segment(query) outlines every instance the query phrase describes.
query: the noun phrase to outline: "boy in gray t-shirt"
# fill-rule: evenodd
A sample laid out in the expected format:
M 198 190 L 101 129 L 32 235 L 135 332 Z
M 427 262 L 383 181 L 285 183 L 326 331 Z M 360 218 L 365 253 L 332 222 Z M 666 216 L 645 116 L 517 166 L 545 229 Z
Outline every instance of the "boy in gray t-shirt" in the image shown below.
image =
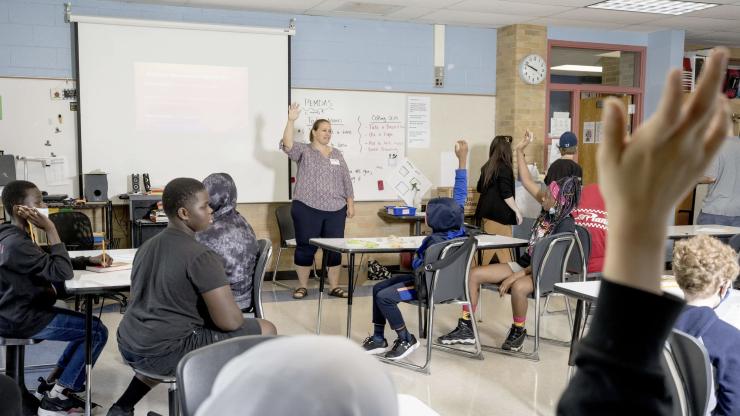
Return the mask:
M 699 183 L 709 184 L 708 192 L 703 202 L 703 206 L 697 220 L 697 224 L 712 224 L 732 226 L 740 226 L 740 188 L 740 137 L 735 136 L 726 138 L 715 158 L 701 179 Z
M 177 178 L 166 185 L 163 195 L 163 206 L 170 222 L 166 230 L 144 243 L 137 253 L 133 262 L 130 306 L 118 328 L 118 346 L 124 361 L 135 368 L 156 374 L 173 375 L 180 359 L 188 352 L 219 341 L 242 335 L 276 334 L 275 327 L 268 321 L 257 319 L 244 319 L 240 309 L 236 304 L 224 271 L 222 259 L 215 253 L 195 240 L 195 233 L 206 229 L 212 221 L 212 211 L 208 204 L 209 196 L 202 183 L 191 178 Z M 133 378 L 128 388 L 110 409 L 108 415 L 133 415 L 134 406 L 157 382 L 137 374 Z

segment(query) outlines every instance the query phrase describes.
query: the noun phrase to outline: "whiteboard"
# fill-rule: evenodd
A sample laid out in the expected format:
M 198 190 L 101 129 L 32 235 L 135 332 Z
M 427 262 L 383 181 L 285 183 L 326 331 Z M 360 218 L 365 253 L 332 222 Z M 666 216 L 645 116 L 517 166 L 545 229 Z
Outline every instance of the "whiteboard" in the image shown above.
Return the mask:
M 48 166 L 38 162 L 29 162 L 27 166 L 28 174 L 26 179 L 34 183 L 42 190 L 54 194 L 62 193 L 78 197 L 76 174 L 77 152 L 76 140 L 77 129 L 76 112 L 70 110 L 70 100 L 52 99 L 51 91 L 75 88 L 72 80 L 56 79 L 9 78 L 0 78 L 0 95 L 2 116 L 0 122 L 0 149 L 7 154 L 32 158 L 51 158 L 53 153 L 57 158 L 49 161 Z M 17 179 L 24 179 L 24 163 L 16 160 L 16 171 Z
M 332 125 L 331 145 L 342 152 L 349 168 L 354 190 L 355 200 L 364 201 L 397 200 L 396 192 L 390 186 L 393 170 L 405 156 L 406 128 L 406 94 L 391 94 L 380 92 L 368 92 L 354 91 L 294 89 L 292 93 L 292 100 L 301 106 L 301 114 L 296 123 L 296 139 L 308 143 L 311 127 L 316 119 L 328 119 Z
M 109 195 L 126 193 L 130 174 L 148 173 L 153 187 L 162 187 L 175 177 L 191 177 L 201 180 L 211 173 L 226 172 L 233 177 L 238 189 L 238 202 L 264 202 L 285 201 L 288 197 L 288 165 L 277 145 L 284 128 L 288 97 L 288 36 L 284 33 L 277 34 L 166 27 L 147 27 L 123 24 L 78 23 L 78 33 L 82 166 L 83 173 L 98 169 L 108 173 Z

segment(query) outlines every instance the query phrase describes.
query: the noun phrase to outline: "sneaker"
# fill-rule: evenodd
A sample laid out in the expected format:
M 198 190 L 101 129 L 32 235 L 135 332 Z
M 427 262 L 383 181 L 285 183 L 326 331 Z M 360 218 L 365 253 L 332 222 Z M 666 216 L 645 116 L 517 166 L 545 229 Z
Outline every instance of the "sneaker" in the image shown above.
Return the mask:
M 461 318 L 459 318 L 457 327 L 449 333 L 438 338 L 437 342 L 444 345 L 462 344 L 467 345 L 475 345 L 475 339 L 472 327 L 472 323 Z
M 44 377 L 40 377 L 36 380 L 38 380 L 39 384 L 35 392 L 34 391 L 34 396 L 41 400 L 44 398 L 53 387 L 55 383 L 49 383 Z
M 85 408 L 85 403 L 77 397 L 73 395 L 52 397 L 47 394 L 43 398 L 38 409 L 38 416 L 74 415 L 83 415 Z
M 502 350 L 515 351 L 519 351 L 522 349 L 524 341 L 526 338 L 526 329 L 523 327 L 519 327 L 513 324 L 502 346 Z
M 387 340 L 384 338 L 380 341 L 376 340 L 373 336 L 369 336 L 363 341 L 362 345 L 363 349 L 369 354 L 379 354 L 384 352 L 387 350 L 388 344 Z
M 107 416 L 134 416 L 134 412 L 133 409 L 129 410 L 127 410 L 123 408 L 116 404 L 115 404 L 110 407 L 110 408 L 106 415 Z
M 402 340 L 399 338 L 395 340 L 393 346 L 390 351 L 385 353 L 384 357 L 391 360 L 400 360 L 404 358 L 410 354 L 420 346 L 417 340 L 414 335 L 410 335 L 410 341 Z

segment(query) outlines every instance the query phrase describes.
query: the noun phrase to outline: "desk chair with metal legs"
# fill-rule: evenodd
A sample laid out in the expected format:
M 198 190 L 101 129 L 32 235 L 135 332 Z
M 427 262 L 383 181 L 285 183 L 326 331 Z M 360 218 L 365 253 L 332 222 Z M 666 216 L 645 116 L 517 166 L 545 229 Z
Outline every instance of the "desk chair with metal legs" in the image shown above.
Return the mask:
M 674 329 L 667 339 L 664 351 L 664 364 L 667 369 L 668 381 L 674 397 L 674 415 L 705 416 L 708 412 L 708 408 L 713 394 L 713 369 L 706 349 L 699 340 L 681 331 Z
M 23 415 L 36 415 L 40 402 L 36 397 L 27 390 L 25 383 L 25 346 L 35 344 L 39 341 L 32 339 L 26 339 L 8 338 L 0 337 L 0 346 L 5 346 L 5 374 L 15 381 L 20 390 L 23 410 Z M 4 405 L 0 403 L 0 408 Z
M 554 284 L 566 280 L 566 265 L 569 257 L 576 244 L 576 237 L 574 233 L 559 233 L 545 237 L 535 244 L 531 262 L 534 288 L 530 298 L 534 299 L 534 326 L 535 332 L 533 349 L 529 352 L 504 350 L 498 347 L 482 345 L 482 349 L 490 351 L 535 361 L 539 361 L 539 348 L 540 340 L 545 338 L 540 337 L 540 327 L 541 315 L 544 309 L 539 306 L 541 298 L 553 292 Z M 483 284 L 480 288 L 498 291 L 498 284 Z M 548 340 L 560 345 L 568 345 L 566 341 Z M 483 302 L 479 301 L 479 305 Z
M 258 249 L 258 255 L 253 276 L 252 301 L 252 305 L 245 315 L 246 316 L 265 319 L 262 305 L 262 296 L 261 291 L 266 271 L 266 267 L 270 260 L 272 252 L 272 242 L 268 239 L 261 239 L 257 241 Z

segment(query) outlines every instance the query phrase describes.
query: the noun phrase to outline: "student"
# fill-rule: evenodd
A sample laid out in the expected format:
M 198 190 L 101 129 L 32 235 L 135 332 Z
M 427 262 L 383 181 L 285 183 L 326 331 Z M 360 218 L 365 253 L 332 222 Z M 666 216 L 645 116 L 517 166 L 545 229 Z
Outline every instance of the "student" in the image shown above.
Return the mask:
M 201 182 L 190 178 L 178 178 L 168 182 L 161 198 L 170 223 L 165 230 L 142 245 L 136 253 L 132 269 L 130 306 L 119 325 L 117 336 L 119 350 L 125 362 L 135 368 L 156 374 L 173 375 L 180 359 L 187 353 L 203 346 L 237 336 L 265 334 L 275 334 L 275 327 L 268 321 L 257 319 L 245 319 L 235 301 L 223 268 L 223 260 L 215 253 L 195 240 L 194 233 L 206 230 L 212 220 L 208 193 Z M 135 405 L 158 382 L 136 374 L 127 389 L 109 410 L 108 415 L 133 415 Z
M 512 157 L 512 136 L 495 136 L 490 145 L 489 152 L 489 160 L 482 166 L 477 188 L 480 196 L 476 209 L 475 217 L 480 220 L 483 231 L 489 234 L 512 236 L 512 225 L 522 224 L 522 215 L 515 201 L 514 175 Z M 507 263 L 512 260 L 509 249 L 497 249 L 495 250 L 485 250 L 483 257 L 483 264 L 489 264 L 494 256 L 499 263 Z
M 734 226 L 740 226 L 740 198 L 736 197 L 740 194 L 740 136 L 728 136 L 724 141 L 717 155 L 698 183 L 709 184 L 706 196 L 703 201 L 703 206 L 697 220 L 697 224 L 708 224 Z
M 419 346 L 417 339 L 408 331 L 398 306 L 398 302 L 417 299 L 413 275 L 401 275 L 373 285 L 373 307 L 372 320 L 374 327 L 374 333 L 364 340 L 362 346 L 370 354 L 384 353 L 385 359 L 400 360 L 407 356 Z M 465 235 L 463 213 L 467 190 L 467 164 L 468 146 L 466 140 L 459 140 L 454 149 L 459 162 L 459 167 L 455 172 L 454 198 L 434 198 L 427 203 L 425 223 L 432 229 L 432 234 L 426 237 L 416 252 L 416 256 L 412 263 L 413 268 L 416 269 L 423 266 L 425 250 L 431 245 Z M 386 321 L 398 336 L 391 349 L 387 351 L 388 343 L 384 336 Z
M 576 224 L 585 227 L 589 233 L 591 241 L 590 252 L 587 267 L 587 273 L 601 273 L 603 269 L 603 265 L 605 252 L 606 238 L 608 227 L 608 216 L 606 210 L 604 201 L 599 189 L 598 184 L 590 184 L 583 187 L 581 199 L 577 207 L 573 212 L 573 216 Z
M 740 347 L 740 330 L 720 319 L 714 310 L 729 292 L 740 270 L 737 255 L 731 247 L 714 238 L 704 235 L 700 235 L 689 239 L 681 240 L 675 243 L 673 257 L 673 270 L 677 283 L 684 293 L 687 304 L 675 324 L 675 328 L 699 339 L 705 346 L 715 371 L 716 397 L 716 408 L 712 411 L 712 415 L 740 415 Z
M 252 297 L 253 279 L 257 258 L 259 254 L 256 236 L 252 228 L 247 221 L 236 209 L 237 201 L 237 188 L 231 176 L 225 173 L 214 173 L 204 179 L 203 183 L 209 195 L 209 205 L 213 211 L 213 222 L 206 230 L 196 233 L 196 240 L 221 256 L 224 263 L 224 269 L 235 300 L 242 312 L 249 312 L 252 308 Z
M 281 415 L 322 416 L 396 416 L 399 410 L 398 399 L 393 381 L 379 362 L 366 355 L 357 345 L 343 337 L 305 335 L 278 338 L 264 342 L 235 357 L 222 368 L 213 384 L 210 395 L 197 409 L 196 416 L 228 415 L 251 416 Z
M 566 130 L 560 137 L 558 145 L 561 157 L 552 163 L 548 169 L 544 182 L 547 185 L 554 180 L 569 176 L 583 177 L 581 166 L 574 160 L 576 156 L 578 140 L 576 135 L 572 132 Z
M 104 260 L 101 256 L 70 258 L 52 221 L 36 209 L 45 207 L 40 191 L 33 183 L 25 181 L 13 181 L 6 185 L 2 192 L 2 201 L 9 223 L 0 224 L 0 336 L 12 338 L 31 338 L 39 340 L 65 341 L 69 343 L 46 382 L 42 379 L 38 392 L 44 394 L 37 414 L 44 416 L 69 414 L 84 409 L 84 401 L 71 393 L 84 391 L 85 387 L 85 315 L 54 306 L 57 296 L 56 284 L 63 290 L 63 282 L 74 277 L 73 269 L 83 269 L 88 265 L 111 265 L 112 259 L 108 255 Z M 92 356 L 94 364 L 106 344 L 108 331 L 99 319 L 93 317 Z M 31 233 L 32 226 L 45 231 L 49 247 L 49 253 L 42 250 L 35 242 Z
M 567 173 L 567 170 L 548 171 L 547 187 L 543 188 L 533 180 L 525 162 L 524 150 L 533 139 L 533 135 L 527 130 L 524 139 L 516 146 L 517 162 L 520 178 L 525 189 L 541 204 L 543 209 L 534 224 L 526 252 L 515 261 L 501 264 L 486 265 L 472 269 L 469 276 L 469 285 L 473 314 L 479 299 L 480 283 L 498 283 L 501 297 L 510 291 L 513 316 L 513 323 L 502 346 L 503 350 L 520 351 L 526 338 L 525 324 L 528 305 L 528 297 L 534 290 L 531 262 L 531 257 L 536 243 L 551 234 L 575 231 L 575 224 L 571 213 L 580 200 L 581 186 L 580 178 L 576 176 L 566 176 L 561 178 L 557 175 Z M 474 344 L 475 340 L 471 320 L 471 312 L 465 305 L 457 327 L 447 334 L 438 338 L 438 342 L 446 345 L 461 344 Z
M 729 53 L 726 48 L 718 48 L 711 54 L 703 68 L 696 90 L 684 100 L 679 69 L 668 74 L 662 99 L 655 114 L 639 126 L 630 137 L 626 130 L 627 115 L 622 103 L 612 98 L 605 100 L 603 108 L 604 141 L 599 145 L 597 157 L 600 187 L 609 213 L 610 229 L 607 238 L 605 265 L 596 311 L 588 334 L 577 347 L 576 362 L 578 369 L 561 398 L 557 410 L 557 415 L 672 415 L 674 405 L 661 364 L 664 344 L 684 304 L 680 299 L 661 291 L 660 286 L 668 222 L 676 205 L 696 182 L 713 157 L 728 131 L 730 118 L 727 100 L 718 93 L 724 78 Z

